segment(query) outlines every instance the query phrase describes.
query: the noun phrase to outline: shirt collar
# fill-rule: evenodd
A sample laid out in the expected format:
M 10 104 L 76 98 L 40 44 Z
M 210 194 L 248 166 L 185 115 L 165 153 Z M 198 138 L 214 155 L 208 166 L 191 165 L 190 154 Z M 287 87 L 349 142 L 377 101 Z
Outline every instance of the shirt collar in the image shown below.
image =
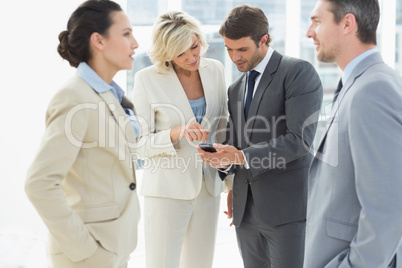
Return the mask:
M 262 61 L 255 67 L 252 70 L 258 71 L 261 75 L 263 73 L 274 51 L 275 50 L 271 47 L 268 47 L 267 53 L 266 54 Z
M 119 101 L 121 103 L 124 93 L 124 91 L 113 81 L 109 84 L 108 84 L 102 79 L 100 77 L 86 62 L 81 62 L 78 67 L 77 71 L 81 78 L 95 91 L 100 94 L 100 93 L 104 93 L 110 90 L 115 96 Z
M 377 48 L 373 48 L 364 52 L 358 56 L 356 57 L 350 62 L 348 64 L 345 68 L 342 77 L 342 83 L 344 86 L 349 77 L 356 66 L 364 59 L 374 53 L 378 51 Z

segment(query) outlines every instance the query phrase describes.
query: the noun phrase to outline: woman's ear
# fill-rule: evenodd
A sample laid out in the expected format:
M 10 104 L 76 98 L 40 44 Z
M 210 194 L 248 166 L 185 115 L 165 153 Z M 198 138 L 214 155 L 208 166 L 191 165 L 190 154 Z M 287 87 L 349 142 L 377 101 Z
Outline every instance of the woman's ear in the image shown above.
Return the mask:
M 98 34 L 100 33 L 95 32 L 91 34 L 90 39 L 90 43 L 96 48 L 100 50 L 103 50 L 103 39 L 102 35 Z

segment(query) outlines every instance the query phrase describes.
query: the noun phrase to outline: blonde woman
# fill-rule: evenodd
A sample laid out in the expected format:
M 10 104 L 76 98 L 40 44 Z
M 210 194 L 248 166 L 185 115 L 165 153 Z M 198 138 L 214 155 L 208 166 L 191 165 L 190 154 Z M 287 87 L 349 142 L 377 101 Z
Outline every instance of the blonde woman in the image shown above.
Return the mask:
M 87 0 L 75 10 L 69 20 L 66 30 L 60 33 L 58 51 L 61 57 L 77 68 L 77 72 L 57 93 L 50 102 L 46 116 L 46 130 L 38 153 L 28 172 L 26 184 L 26 193 L 49 230 L 49 249 L 50 267 L 63 268 L 121 268 L 126 267 L 131 252 L 135 249 L 137 242 L 137 227 L 140 216 L 140 211 L 136 188 L 136 180 L 131 161 L 131 144 L 135 142 L 136 122 L 132 103 L 124 96 L 124 92 L 112 79 L 119 70 L 132 69 L 134 50 L 139 46 L 133 36 L 131 24 L 127 16 L 116 2 L 104 0 Z
M 201 142 L 215 142 L 224 140 L 227 120 L 226 93 L 223 65 L 215 60 L 203 58 L 202 55 L 208 47 L 203 34 L 197 21 L 186 13 L 171 11 L 160 16 L 154 25 L 153 42 L 149 55 L 154 65 L 138 72 L 135 77 L 133 101 L 142 129 L 138 145 L 138 156 L 146 159 L 141 191 L 145 197 L 144 218 L 145 232 L 146 268 L 189 268 L 208 268 L 212 266 L 220 200 L 220 195 L 226 185 L 218 178 L 216 170 L 203 164 L 199 157 L 195 146 Z

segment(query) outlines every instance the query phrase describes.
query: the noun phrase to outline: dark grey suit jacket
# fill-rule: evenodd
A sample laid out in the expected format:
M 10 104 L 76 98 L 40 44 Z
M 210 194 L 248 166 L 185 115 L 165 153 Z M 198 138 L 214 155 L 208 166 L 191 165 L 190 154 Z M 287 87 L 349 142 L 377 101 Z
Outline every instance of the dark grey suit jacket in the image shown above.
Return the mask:
M 307 187 L 308 170 L 312 160 L 312 156 L 309 152 L 315 135 L 318 116 L 322 100 L 322 88 L 320 79 L 313 66 L 308 62 L 298 59 L 287 57 L 275 51 L 272 56 L 263 74 L 251 104 L 248 121 L 244 116 L 244 101 L 246 81 L 246 74 L 241 75 L 229 88 L 228 93 L 229 98 L 228 105 L 230 116 L 227 132 L 227 142 L 244 152 L 251 169 L 240 166 L 234 166 L 230 173 L 235 173 L 233 189 L 233 222 L 236 227 L 240 225 L 244 214 L 249 186 L 252 192 L 257 213 L 263 222 L 273 226 L 306 219 Z M 223 179 L 227 174 L 219 173 Z

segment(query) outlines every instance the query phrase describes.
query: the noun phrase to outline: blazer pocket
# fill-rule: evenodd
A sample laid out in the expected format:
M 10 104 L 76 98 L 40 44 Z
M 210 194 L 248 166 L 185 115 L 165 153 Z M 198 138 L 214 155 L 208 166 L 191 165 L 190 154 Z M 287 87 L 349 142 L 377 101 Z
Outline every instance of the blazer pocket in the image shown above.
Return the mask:
M 120 216 L 120 212 L 118 204 L 110 204 L 108 205 L 107 205 L 92 207 L 81 208 L 77 210 L 76 211 L 81 218 L 84 222 L 85 223 L 90 223 L 106 221 L 116 219 Z
M 108 250 L 102 246 L 98 241 L 98 248 L 95 253 L 95 254 L 84 260 L 85 266 L 86 267 L 97 267 L 116 267 L 117 263 L 117 254 Z
M 327 231 L 327 235 L 334 238 L 343 240 L 351 242 L 355 236 L 357 232 L 357 225 L 336 220 L 328 218 L 327 219 L 326 223 Z

